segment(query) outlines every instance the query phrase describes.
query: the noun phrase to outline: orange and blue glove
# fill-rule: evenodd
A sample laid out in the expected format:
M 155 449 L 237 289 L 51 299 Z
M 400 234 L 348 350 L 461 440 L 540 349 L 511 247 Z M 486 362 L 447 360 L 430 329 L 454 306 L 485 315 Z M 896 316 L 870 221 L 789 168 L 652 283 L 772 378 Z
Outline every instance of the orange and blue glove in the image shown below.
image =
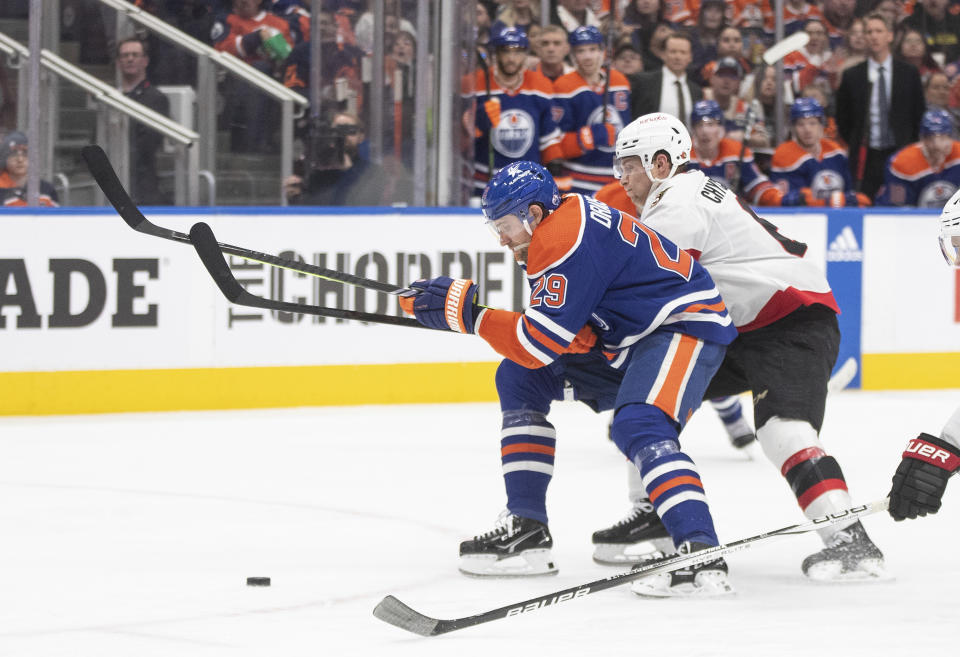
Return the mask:
M 444 276 L 432 279 L 415 281 L 410 287 L 421 291 L 417 295 L 409 297 L 401 297 L 399 301 L 402 309 L 407 313 L 413 315 L 424 326 L 440 330 L 447 330 L 463 333 L 474 333 L 475 321 L 482 309 L 476 302 L 479 287 L 470 279 L 454 279 Z

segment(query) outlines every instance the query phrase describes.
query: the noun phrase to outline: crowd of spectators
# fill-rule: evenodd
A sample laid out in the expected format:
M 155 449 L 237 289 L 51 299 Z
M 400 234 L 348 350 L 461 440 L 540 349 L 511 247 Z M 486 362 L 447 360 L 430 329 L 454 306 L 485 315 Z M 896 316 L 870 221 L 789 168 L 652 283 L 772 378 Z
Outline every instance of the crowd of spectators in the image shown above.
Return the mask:
M 466 82 L 465 98 L 475 97 L 475 104 L 464 116 L 463 156 L 473 161 L 477 182 L 513 159 L 525 137 L 548 140 L 529 152 L 541 155 L 563 181 L 576 180 L 581 191 L 604 185 L 616 134 L 628 120 L 655 110 L 677 115 L 693 132 L 692 110 L 700 100 L 714 100 L 723 112 L 722 138 L 740 146 L 734 162 L 726 162 L 727 182 L 742 180 L 746 161 L 762 175 L 777 178 L 770 164 L 777 148 L 797 138 L 795 132 L 776 134 L 772 119 L 778 114 L 775 69 L 763 63 L 762 54 L 774 41 L 774 16 L 772 0 L 553 0 L 544 18 L 539 0 L 479 0 L 476 4 L 477 75 Z M 960 184 L 960 163 L 953 155 L 953 142 L 943 158 L 923 144 L 931 129 L 954 140 L 960 113 L 960 0 L 784 0 L 784 34 L 804 30 L 810 37 L 806 46 L 784 58 L 783 112 L 789 114 L 795 99 L 814 98 L 822 109 L 823 137 L 845 152 L 853 190 L 863 202 L 895 202 L 910 195 L 889 193 L 898 173 L 889 167 L 903 148 L 919 143 L 921 158 L 908 175 L 946 181 L 936 194 L 912 194 L 932 206 Z M 375 54 L 372 0 L 323 0 L 318 19 L 322 67 L 320 97 L 327 114 L 321 126 L 300 125 L 300 142 L 308 146 L 340 134 L 333 126 L 334 113 L 351 117 L 361 134 L 370 122 L 370 59 L 384 57 L 382 159 L 383 175 L 404 178 L 412 169 L 416 59 L 415 0 L 384 0 L 384 52 Z M 310 98 L 310 0 L 132 0 L 135 4 L 221 51 L 229 52 Z M 229 75 L 221 83 L 220 128 L 229 132 L 232 152 L 256 154 L 278 152 L 278 106 Z M 148 99 L 150 85 L 195 84 L 196 67 L 183 63 L 184 52 L 145 31 L 139 43 L 117 39 L 127 51 L 117 62 L 125 92 Z M 551 99 L 554 123 L 524 124 L 522 110 L 490 117 L 493 100 L 507 108 L 520 90 Z M 139 168 L 155 176 L 149 136 L 134 134 Z M 341 161 L 362 162 L 368 149 L 357 150 L 340 139 Z M 595 28 L 600 43 L 573 42 L 570 37 L 581 27 Z M 368 192 L 336 195 L 344 202 L 378 202 Z M 524 41 L 493 47 L 502 32 L 514 30 Z M 507 71 L 513 64 L 512 51 L 522 51 L 522 73 Z M 831 195 L 822 191 L 803 199 L 823 202 Z M 602 65 L 597 69 L 594 55 L 577 53 L 600 49 Z M 300 185 L 330 176 L 300 176 Z M 395 189 L 408 190 L 410 180 L 401 180 Z M 928 111 L 938 112 L 937 120 L 924 121 Z M 560 129 L 556 145 L 546 136 Z M 819 149 L 810 147 L 807 154 L 817 160 Z M 315 197 L 301 191 L 290 198 Z M 606 61 L 612 62 L 611 86 Z M 709 111 L 697 120 L 711 120 Z
M 775 39 L 774 3 L 767 0 L 559 0 L 551 3 L 550 25 L 541 29 L 536 20 L 538 1 L 478 1 L 479 31 L 489 31 L 488 42 L 497 44 L 497 30 L 512 27 L 530 31 L 529 68 L 553 81 L 558 123 L 562 123 L 570 76 L 594 92 L 606 108 L 604 82 L 588 82 L 562 39 L 584 26 L 594 26 L 604 35 L 613 70 L 629 79 L 629 120 L 656 110 L 673 114 L 685 122 L 694 136 L 694 163 L 756 203 L 771 205 L 912 205 L 940 207 L 960 185 L 960 142 L 956 141 L 960 106 L 960 0 L 785 0 L 783 21 L 785 37 L 802 30 L 810 37 L 805 47 L 783 58 L 784 86 L 781 95 L 788 124 L 779 139 L 774 124 L 777 93 L 775 69 L 763 62 L 762 55 Z M 484 107 L 490 94 L 477 86 L 477 140 L 498 143 L 496 135 L 486 137 Z M 585 126 L 608 123 L 619 131 L 619 121 L 594 113 Z M 503 48 L 492 48 L 494 81 L 502 73 L 495 60 Z M 477 169 L 485 172 L 482 149 L 476 148 Z M 584 127 L 567 125 L 562 133 Z

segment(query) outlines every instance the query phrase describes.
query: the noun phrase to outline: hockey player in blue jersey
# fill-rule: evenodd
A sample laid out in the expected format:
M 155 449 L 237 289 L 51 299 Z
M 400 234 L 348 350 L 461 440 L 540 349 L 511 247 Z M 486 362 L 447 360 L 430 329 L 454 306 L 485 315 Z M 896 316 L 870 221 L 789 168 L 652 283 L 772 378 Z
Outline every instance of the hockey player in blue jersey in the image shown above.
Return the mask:
M 888 161 L 883 184 L 877 198 L 877 205 L 911 206 L 940 208 L 960 186 L 960 141 L 953 139 L 955 126 L 949 114 L 942 110 L 929 110 L 923 114 L 919 130 L 920 141 L 909 145 L 894 154 Z
M 591 195 L 606 184 L 615 180 L 612 173 L 613 153 L 617 133 L 630 121 L 630 87 L 625 75 L 613 69 L 603 70 L 604 37 L 596 27 L 585 26 L 575 29 L 568 37 L 576 70 L 557 79 L 554 84 L 556 104 L 560 113 L 558 123 L 563 136 L 561 144 L 564 160 L 563 175 L 569 181 L 569 191 Z
M 530 40 L 521 29 L 511 27 L 494 34 L 488 44 L 495 54 L 490 72 L 492 79 L 487 81 L 485 71 L 478 69 L 473 87 L 476 98 L 476 116 L 474 192 L 480 196 L 490 176 L 489 165 L 492 148 L 494 171 L 518 160 L 535 160 L 547 164 L 557 160 L 557 168 L 562 154 L 560 145 L 561 135 L 554 118 L 553 84 L 540 73 L 525 69 Z
M 573 397 L 598 410 L 616 409 L 610 436 L 621 451 L 638 467 L 651 492 L 651 499 L 679 550 L 694 551 L 719 544 L 696 465 L 680 447 L 679 434 L 696 408 L 736 331 L 710 276 L 690 255 L 627 214 L 578 193 L 561 197 L 551 174 L 537 164 L 522 161 L 499 171 L 485 190 L 481 204 L 489 225 L 525 268 L 531 291 L 529 306 L 523 313 L 478 307 L 474 282 L 441 278 L 413 283 L 422 292 L 402 304 L 428 327 L 478 334 L 504 357 L 495 378 L 502 411 L 501 456 L 508 508 L 492 530 L 460 544 L 460 570 L 478 576 L 543 575 L 555 572 L 545 499 L 553 468 L 557 432 L 547 418 L 552 402 Z M 659 597 L 679 594 L 712 595 L 730 592 L 725 561 L 719 559 L 662 577 L 641 594 Z M 676 166 L 688 160 L 690 138 L 672 141 L 667 150 Z
M 867 196 L 855 192 L 850 172 L 847 151 L 835 142 L 824 137 L 826 115 L 823 107 L 817 99 L 804 97 L 795 100 L 790 109 L 790 120 L 794 137 L 777 147 L 773 155 L 771 165 L 771 179 L 780 189 L 783 194 L 781 206 L 811 206 L 854 207 L 871 205 Z

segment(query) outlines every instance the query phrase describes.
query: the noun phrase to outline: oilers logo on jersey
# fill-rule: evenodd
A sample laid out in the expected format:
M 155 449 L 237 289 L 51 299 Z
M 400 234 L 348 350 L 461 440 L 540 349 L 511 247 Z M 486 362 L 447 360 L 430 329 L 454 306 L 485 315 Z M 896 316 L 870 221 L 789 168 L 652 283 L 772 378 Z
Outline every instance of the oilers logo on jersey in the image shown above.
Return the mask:
M 812 177 L 810 187 L 815 198 L 822 199 L 829 199 L 832 192 L 836 191 L 845 192 L 845 184 L 842 176 L 835 171 L 830 169 L 820 169 L 814 173 Z
M 514 159 L 523 157 L 533 146 L 536 130 L 536 125 L 532 116 L 524 110 L 515 108 L 506 110 L 501 113 L 500 122 L 492 132 L 493 143 L 496 150 L 505 156 Z
M 918 207 L 941 209 L 957 190 L 959 188 L 951 182 L 941 180 L 928 185 L 922 189 L 919 195 L 917 203 Z

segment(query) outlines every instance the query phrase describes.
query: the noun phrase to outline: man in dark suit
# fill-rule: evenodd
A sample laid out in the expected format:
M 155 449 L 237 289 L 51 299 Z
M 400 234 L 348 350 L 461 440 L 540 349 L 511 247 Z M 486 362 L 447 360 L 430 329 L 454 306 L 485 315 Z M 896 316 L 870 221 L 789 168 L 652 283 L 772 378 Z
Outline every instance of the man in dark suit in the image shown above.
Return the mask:
M 917 69 L 911 65 L 892 58 L 890 45 L 893 39 L 892 29 L 883 15 L 873 12 L 865 18 L 865 31 L 869 55 L 867 60 L 844 71 L 836 96 L 836 117 L 839 134 L 849 147 L 851 173 L 859 191 L 873 200 L 882 182 L 887 158 L 900 148 L 918 140 L 918 130 L 925 108 L 922 83 Z
M 673 33 L 665 40 L 664 57 L 664 66 L 653 71 L 637 73 L 627 76 L 631 87 L 631 116 L 635 119 L 643 115 L 655 112 L 662 112 L 674 115 L 687 125 L 693 104 L 703 99 L 703 93 L 701 87 L 689 79 L 686 70 L 692 60 L 692 45 L 688 36 L 680 33 Z

